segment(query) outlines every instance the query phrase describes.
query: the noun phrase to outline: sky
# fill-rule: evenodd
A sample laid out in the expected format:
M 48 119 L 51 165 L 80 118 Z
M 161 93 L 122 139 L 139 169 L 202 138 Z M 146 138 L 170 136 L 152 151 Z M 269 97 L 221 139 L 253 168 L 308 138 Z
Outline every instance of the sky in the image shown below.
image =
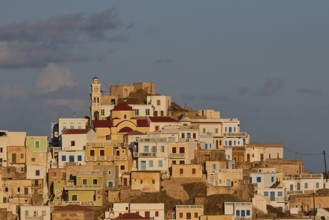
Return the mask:
M 196 109 L 215 109 L 221 112 L 221 118 L 239 118 L 241 122 L 241 130 L 246 131 L 251 135 L 251 141 L 259 143 L 282 143 L 285 148 L 285 158 L 290 159 L 303 159 L 308 171 L 319 172 L 324 171 L 322 151 L 329 151 L 328 144 L 329 104 L 328 100 L 329 16 L 328 10 L 329 2 L 321 1 L 316 2 L 299 0 L 285 1 L 204 1 L 185 0 L 179 1 L 124 1 L 48 0 L 10 1 L 0 0 L 0 129 L 14 131 L 27 131 L 28 135 L 50 135 L 50 122 L 56 121 L 58 117 L 82 117 L 89 114 L 89 96 L 91 79 L 95 76 L 100 78 L 104 92 L 107 85 L 132 83 L 136 81 L 156 81 L 158 93 L 172 96 L 174 101 L 183 106 L 189 106 Z

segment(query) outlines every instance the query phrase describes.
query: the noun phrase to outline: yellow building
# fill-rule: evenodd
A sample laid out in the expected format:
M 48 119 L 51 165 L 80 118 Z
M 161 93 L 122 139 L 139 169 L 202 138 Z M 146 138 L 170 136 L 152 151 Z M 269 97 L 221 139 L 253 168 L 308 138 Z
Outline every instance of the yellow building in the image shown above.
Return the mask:
M 203 175 L 202 169 L 202 165 L 196 164 L 184 164 L 174 165 L 173 163 L 172 168 L 172 172 L 171 174 L 173 178 L 193 178 L 202 179 Z
M 69 220 L 78 220 L 76 219 L 83 220 L 89 220 L 94 219 L 94 212 L 90 209 L 76 205 L 67 205 L 69 206 L 59 207 L 55 207 L 52 213 L 52 219 L 55 220 L 64 220 L 62 219 Z
M 98 139 L 115 141 L 122 144 L 124 143 L 124 135 L 130 132 L 135 131 L 145 133 L 149 132 L 150 128 L 149 123 L 146 119 L 136 118 L 135 111 L 126 103 L 120 103 L 114 107 L 111 111 L 111 119 L 107 120 L 94 120 L 93 123 Z
M 103 172 L 94 171 L 92 172 L 79 172 L 74 175 L 71 175 L 70 180 L 67 181 L 64 187 L 64 200 L 66 204 L 71 204 L 85 206 L 103 206 L 104 191 L 103 188 Z
M 176 220 L 184 220 L 188 219 L 195 220 L 199 220 L 199 217 L 203 215 L 204 211 L 204 209 L 203 205 L 176 205 Z

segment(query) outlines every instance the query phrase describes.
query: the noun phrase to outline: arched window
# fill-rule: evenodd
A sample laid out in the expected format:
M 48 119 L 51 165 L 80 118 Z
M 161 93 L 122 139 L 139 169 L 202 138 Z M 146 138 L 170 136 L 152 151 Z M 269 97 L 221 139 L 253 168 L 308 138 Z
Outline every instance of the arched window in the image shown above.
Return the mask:
M 99 113 L 100 112 L 96 111 L 94 113 L 94 118 L 95 120 L 99 120 Z

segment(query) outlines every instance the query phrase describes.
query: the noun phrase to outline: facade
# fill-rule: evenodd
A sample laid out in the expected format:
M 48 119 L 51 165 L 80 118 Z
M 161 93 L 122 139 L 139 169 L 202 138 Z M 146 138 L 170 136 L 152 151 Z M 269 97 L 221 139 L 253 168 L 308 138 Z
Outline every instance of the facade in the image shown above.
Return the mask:
M 151 116 L 170 116 L 170 112 L 169 110 L 171 106 L 171 103 L 172 101 L 170 96 L 158 95 L 154 95 L 150 96 L 147 96 L 147 101 L 148 105 L 151 105 L 153 110 L 153 115 Z
M 49 206 L 21 206 L 20 211 L 20 219 L 23 220 L 51 220 L 51 212 L 52 208 Z
M 94 213 L 92 210 L 85 207 L 80 206 L 76 205 L 68 205 L 66 206 L 60 207 L 56 207 L 53 209 L 52 216 L 52 220 L 64 220 L 62 219 L 69 220 L 77 220 L 75 219 L 83 220 L 87 220 L 94 219 Z
M 169 147 L 169 166 L 171 166 L 174 164 L 190 164 L 191 162 L 195 157 L 195 150 L 199 149 L 198 148 L 198 146 L 196 142 L 179 142 L 177 143 L 170 143 L 168 147 Z
M 62 150 L 71 150 L 69 151 L 76 150 L 85 150 L 86 146 L 88 141 L 91 141 L 96 139 L 96 133 L 91 129 L 67 129 L 63 132 L 62 137 Z
M 247 220 L 251 220 L 252 218 L 252 203 L 250 202 L 225 202 L 224 208 L 225 212 L 225 215 L 233 215 L 233 218 L 231 219 L 238 220 L 242 219 Z
M 198 164 L 173 164 L 171 168 L 172 169 L 171 174 L 172 178 L 189 178 L 202 179 L 203 177 L 202 166 Z
M 251 144 L 247 144 L 246 149 L 245 159 L 247 162 L 251 162 L 264 161 L 271 159 L 282 159 L 283 157 L 283 145 L 281 144 L 257 144 L 253 143 Z
M 218 170 L 214 170 L 209 172 L 210 173 L 207 172 L 207 182 L 215 186 L 224 186 L 229 187 L 238 186 L 240 185 L 242 180 L 243 180 L 243 170 L 241 169 L 222 169 Z
M 203 205 L 176 205 L 176 209 L 175 213 L 176 217 L 176 220 L 184 220 L 186 219 L 199 220 L 199 217 L 203 215 L 204 211 L 204 209 Z
M 135 213 L 147 219 L 161 220 L 164 219 L 165 215 L 164 208 L 164 203 L 114 203 L 111 211 L 105 213 L 106 219 L 113 219 L 127 213 Z
M 139 190 L 142 192 L 158 192 L 160 191 L 160 187 L 161 173 L 157 171 L 132 171 L 131 174 L 131 189 L 134 190 Z

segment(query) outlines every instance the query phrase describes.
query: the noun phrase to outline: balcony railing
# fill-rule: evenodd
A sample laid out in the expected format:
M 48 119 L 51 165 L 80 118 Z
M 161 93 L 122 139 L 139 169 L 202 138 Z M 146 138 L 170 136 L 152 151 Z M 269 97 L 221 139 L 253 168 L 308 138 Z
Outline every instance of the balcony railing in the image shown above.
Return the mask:
M 156 152 L 145 152 L 141 153 L 134 154 L 137 155 L 137 157 L 156 157 Z
M 185 153 L 171 153 L 170 156 L 170 158 L 185 158 Z
M 88 206 L 92 206 L 96 205 L 96 203 L 91 201 L 89 202 L 85 202 L 71 201 L 64 201 L 66 202 L 62 202 L 66 205 L 73 205 Z
M 230 138 L 239 137 L 245 137 L 249 135 L 245 132 L 237 132 L 235 133 L 224 133 L 224 137 Z
M 101 190 L 102 188 L 102 186 L 96 185 L 67 185 L 63 188 L 65 188 L 65 190 Z
M 126 155 L 123 155 L 119 156 L 114 156 L 114 160 L 127 160 L 127 156 Z

